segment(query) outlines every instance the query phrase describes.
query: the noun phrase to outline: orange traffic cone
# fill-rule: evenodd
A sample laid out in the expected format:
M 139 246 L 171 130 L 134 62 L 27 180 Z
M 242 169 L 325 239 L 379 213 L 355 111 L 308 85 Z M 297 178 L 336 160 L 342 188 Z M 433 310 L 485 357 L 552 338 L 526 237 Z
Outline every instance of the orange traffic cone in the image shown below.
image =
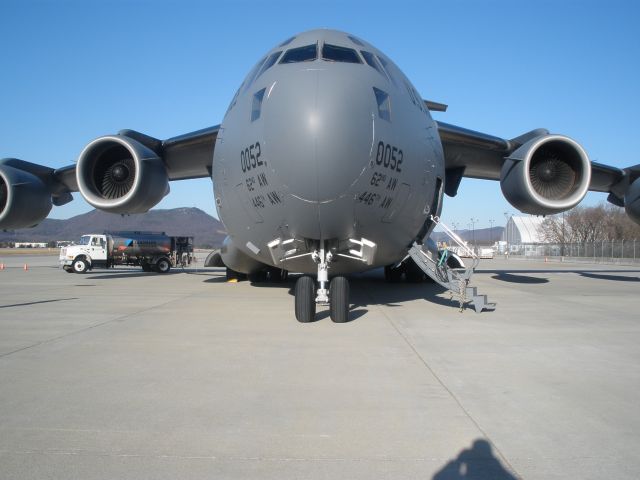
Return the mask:
M 24 271 L 28 271 L 28 266 L 25 262 L 23 269 Z

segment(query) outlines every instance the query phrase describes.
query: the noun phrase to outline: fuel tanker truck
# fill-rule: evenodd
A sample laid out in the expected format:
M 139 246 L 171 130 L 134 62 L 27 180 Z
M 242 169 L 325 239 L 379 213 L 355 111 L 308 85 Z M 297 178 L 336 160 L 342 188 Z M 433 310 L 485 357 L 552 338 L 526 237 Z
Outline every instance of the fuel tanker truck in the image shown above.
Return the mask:
M 59 260 L 64 270 L 70 273 L 84 273 L 94 268 L 111 268 L 117 265 L 130 265 L 139 266 L 146 272 L 154 271 L 161 273 L 168 273 L 172 267 L 190 265 L 193 259 L 193 237 L 185 236 L 168 236 L 163 232 L 144 232 L 132 231 L 130 232 L 106 232 L 102 234 L 88 234 L 82 236 L 79 243 L 61 248 Z

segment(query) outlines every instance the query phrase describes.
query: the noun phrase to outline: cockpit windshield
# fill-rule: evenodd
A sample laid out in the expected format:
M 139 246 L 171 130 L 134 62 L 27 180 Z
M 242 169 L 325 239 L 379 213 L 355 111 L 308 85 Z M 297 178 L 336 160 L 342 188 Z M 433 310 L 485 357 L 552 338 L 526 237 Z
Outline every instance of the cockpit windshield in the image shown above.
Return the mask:
M 304 47 L 293 48 L 285 52 L 285 53 L 280 61 L 280 64 L 294 63 L 312 61 L 317 59 L 317 44 L 311 44 L 313 45 L 302 46 Z
M 335 45 L 327 44 L 325 43 L 322 48 L 322 56 L 323 60 L 348 63 L 362 63 L 362 61 L 355 50 L 350 48 Z
M 89 245 L 91 237 L 89 235 L 85 235 L 80 238 L 79 245 Z

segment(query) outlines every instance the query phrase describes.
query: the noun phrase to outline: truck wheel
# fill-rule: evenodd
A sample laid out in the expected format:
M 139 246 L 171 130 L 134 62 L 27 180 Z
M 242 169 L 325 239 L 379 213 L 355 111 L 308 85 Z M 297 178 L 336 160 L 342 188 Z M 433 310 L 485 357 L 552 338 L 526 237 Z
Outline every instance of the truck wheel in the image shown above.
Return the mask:
M 68 273 L 74 273 L 74 272 L 73 268 L 69 267 L 70 266 L 66 266 L 62 268 Z
M 72 266 L 74 272 L 77 273 L 86 273 L 89 268 L 89 263 L 82 259 L 75 259 Z
M 170 271 L 171 265 L 171 264 L 168 259 L 164 258 L 162 258 L 157 261 L 155 267 L 158 273 L 166 273 Z

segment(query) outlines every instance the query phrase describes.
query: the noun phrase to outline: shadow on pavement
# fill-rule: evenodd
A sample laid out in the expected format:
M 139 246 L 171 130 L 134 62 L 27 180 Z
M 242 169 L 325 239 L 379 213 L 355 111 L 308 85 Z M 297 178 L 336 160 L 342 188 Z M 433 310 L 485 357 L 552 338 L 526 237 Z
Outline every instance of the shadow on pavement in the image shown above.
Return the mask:
M 36 301 L 24 303 L 4 305 L 0 305 L 0 309 L 5 308 L 17 307 L 33 305 L 38 304 L 58 302 L 74 300 L 78 300 L 77 296 L 72 298 L 65 298 L 48 300 Z
M 516 480 L 517 477 L 512 474 L 505 468 L 497 457 L 493 455 L 491 444 L 487 441 L 483 439 L 477 439 L 473 443 L 471 448 L 462 450 L 455 459 L 451 460 L 440 470 L 432 477 L 432 480 Z
M 549 283 L 549 280 L 546 278 L 541 278 L 529 276 L 512 274 L 512 273 L 502 272 L 492 276 L 491 278 L 505 282 L 513 283 L 528 284 L 536 284 Z
M 629 282 L 640 282 L 640 277 L 627 276 L 623 275 L 608 275 L 597 273 L 585 272 L 581 272 L 578 274 L 584 277 L 602 280 L 618 281 Z

